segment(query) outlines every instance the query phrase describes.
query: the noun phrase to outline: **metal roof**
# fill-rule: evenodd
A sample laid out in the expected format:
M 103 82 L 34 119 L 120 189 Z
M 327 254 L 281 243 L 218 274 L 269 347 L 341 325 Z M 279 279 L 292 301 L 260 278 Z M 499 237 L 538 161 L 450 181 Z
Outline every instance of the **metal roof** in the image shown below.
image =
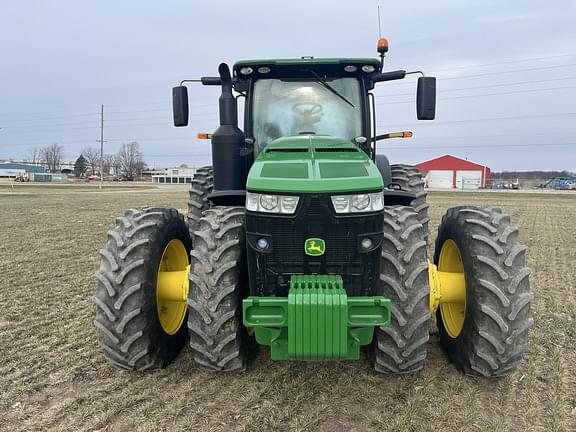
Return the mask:
M 42 166 L 28 164 L 12 162 L 6 162 L 4 163 L 0 163 L 0 169 L 17 169 L 24 170 L 29 173 L 44 173 L 46 169 Z

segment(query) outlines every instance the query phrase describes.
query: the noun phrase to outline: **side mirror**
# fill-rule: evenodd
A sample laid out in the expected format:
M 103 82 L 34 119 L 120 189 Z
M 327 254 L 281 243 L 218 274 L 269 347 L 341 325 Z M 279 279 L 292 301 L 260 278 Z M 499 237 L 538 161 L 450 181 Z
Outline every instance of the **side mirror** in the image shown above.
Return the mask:
M 189 113 L 188 98 L 188 94 L 186 86 L 178 86 L 173 88 L 172 92 L 173 100 L 173 110 L 174 126 L 179 127 L 188 125 Z
M 417 116 L 418 120 L 435 120 L 436 95 L 436 77 L 421 77 L 418 79 L 417 90 Z

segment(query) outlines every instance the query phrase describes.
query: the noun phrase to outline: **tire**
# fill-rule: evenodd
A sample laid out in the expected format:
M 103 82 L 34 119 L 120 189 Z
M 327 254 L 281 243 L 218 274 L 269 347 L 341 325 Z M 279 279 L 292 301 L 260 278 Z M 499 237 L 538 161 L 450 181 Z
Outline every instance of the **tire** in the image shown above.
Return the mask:
M 211 371 L 243 371 L 246 366 L 248 336 L 242 322 L 242 299 L 246 293 L 247 283 L 247 269 L 245 247 L 244 207 L 214 207 L 205 211 L 198 224 L 198 229 L 194 233 L 194 249 L 191 253 L 191 270 L 189 274 L 190 286 L 188 302 L 189 308 L 188 323 L 190 342 L 197 364 Z
M 213 170 L 211 166 L 205 166 L 197 169 L 193 176 L 189 193 L 187 220 L 191 238 L 196 229 L 199 221 L 202 216 L 204 211 L 210 207 L 210 203 L 207 198 L 207 195 L 211 193 L 213 189 Z
M 462 206 L 449 209 L 443 218 L 438 230 L 434 261 L 438 265 L 441 247 L 447 239 L 453 239 L 460 252 L 466 284 L 466 309 L 463 327 L 459 335 L 454 338 L 447 333 L 440 308 L 436 311 L 441 344 L 451 362 L 460 370 L 469 375 L 489 377 L 509 375 L 518 366 L 528 345 L 528 330 L 534 324 L 529 307 L 533 297 L 529 284 L 529 271 L 525 263 L 525 246 L 520 243 L 517 228 L 511 224 L 510 218 L 499 209 L 490 207 Z
M 378 294 L 390 299 L 392 303 L 392 319 L 389 326 L 376 328 L 372 345 L 374 364 L 376 371 L 384 373 L 412 373 L 422 369 L 427 353 L 426 346 L 429 338 L 428 327 L 430 316 L 429 306 L 428 267 L 426 245 L 422 226 L 419 222 L 417 213 L 410 206 L 385 207 L 384 226 L 384 236 L 381 261 L 380 290 Z
M 416 197 L 410 204 L 418 214 L 418 218 L 421 224 L 423 225 L 426 237 L 428 239 L 429 227 L 428 229 L 429 221 L 428 210 L 429 206 L 426 201 L 427 193 L 424 189 L 424 181 L 421 172 L 415 166 L 402 164 L 395 164 L 391 166 L 392 183 L 400 185 L 402 190 L 414 193 Z
M 388 158 L 384 155 L 376 155 L 375 160 L 377 167 L 381 174 L 385 188 L 392 183 L 392 174 L 391 169 Z
M 117 218 L 116 228 L 108 232 L 108 240 L 105 248 L 100 251 L 101 265 L 96 274 L 97 281 L 94 299 L 96 306 L 96 316 L 94 324 L 97 329 L 99 342 L 105 356 L 115 367 L 128 370 L 156 370 L 166 367 L 177 355 L 185 343 L 187 335 L 186 325 L 182 325 L 173 335 L 165 333 L 158 318 L 156 298 L 156 285 L 159 266 L 166 246 L 173 239 L 181 240 L 188 254 L 191 248 L 191 242 L 186 224 L 183 217 L 175 208 L 144 208 L 127 210 L 124 216 Z

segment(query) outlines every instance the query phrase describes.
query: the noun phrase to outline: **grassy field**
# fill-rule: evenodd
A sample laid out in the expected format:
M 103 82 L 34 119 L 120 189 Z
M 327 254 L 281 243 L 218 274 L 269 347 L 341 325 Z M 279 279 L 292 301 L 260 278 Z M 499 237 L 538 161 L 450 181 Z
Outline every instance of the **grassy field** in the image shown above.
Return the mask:
M 125 208 L 148 205 L 170 205 L 184 210 L 187 193 L 134 192 L 118 193 L 0 195 L 0 424 L 9 431 L 93 431 L 110 424 L 110 431 L 259 431 L 282 430 L 307 431 L 360 431 L 377 430 L 416 431 L 576 431 L 576 196 L 562 195 L 431 193 L 432 239 L 445 208 L 462 203 L 493 203 L 508 211 L 521 230 L 521 236 L 529 248 L 528 257 L 535 300 L 533 305 L 534 321 L 529 352 L 519 370 L 508 378 L 491 380 L 461 376 L 447 361 L 439 348 L 437 336 L 432 335 L 425 370 L 413 376 L 383 376 L 372 371 L 368 361 L 323 363 L 273 362 L 264 348 L 245 373 L 237 375 L 210 374 L 195 366 L 189 349 L 184 350 L 173 365 L 161 372 L 146 374 L 120 372 L 110 367 L 99 351 L 93 325 L 94 307 L 91 300 L 99 250 L 104 244 L 106 232 Z
M 0 183 L 0 193 L 44 193 L 49 194 L 67 192 L 100 192 L 99 186 L 97 182 L 89 183 L 76 183 L 56 184 L 28 183 L 8 182 L 4 181 Z M 157 186 L 151 183 L 147 184 L 106 183 L 101 190 L 110 192 L 115 191 L 142 190 L 157 189 Z

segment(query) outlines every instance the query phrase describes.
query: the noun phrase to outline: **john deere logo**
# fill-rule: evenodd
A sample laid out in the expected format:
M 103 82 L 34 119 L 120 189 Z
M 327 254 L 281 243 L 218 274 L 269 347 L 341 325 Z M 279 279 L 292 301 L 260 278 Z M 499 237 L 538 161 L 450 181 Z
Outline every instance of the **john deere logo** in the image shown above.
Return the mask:
M 321 239 L 317 238 L 310 238 L 305 241 L 305 253 L 310 256 L 322 256 L 325 252 L 325 241 Z

